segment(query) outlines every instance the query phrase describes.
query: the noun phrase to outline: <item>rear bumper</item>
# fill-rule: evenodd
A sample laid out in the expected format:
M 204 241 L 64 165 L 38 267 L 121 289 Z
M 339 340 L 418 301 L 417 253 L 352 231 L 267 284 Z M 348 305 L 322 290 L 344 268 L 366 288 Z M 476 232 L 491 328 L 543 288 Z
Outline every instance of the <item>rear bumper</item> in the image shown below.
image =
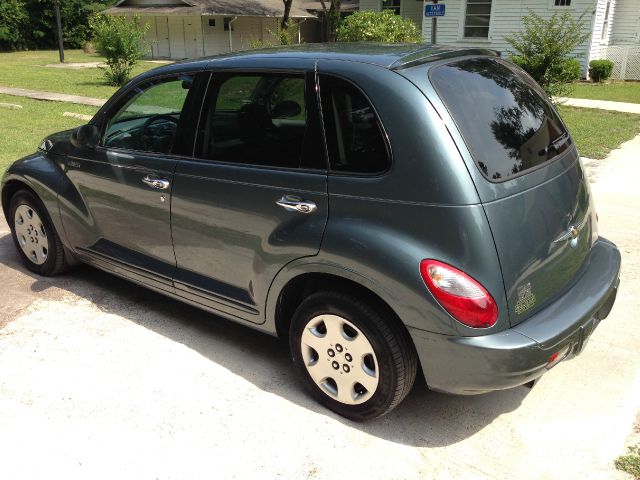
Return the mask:
M 428 386 L 433 390 L 457 394 L 475 394 L 515 387 L 537 379 L 546 372 L 549 359 L 555 353 L 560 351 L 566 360 L 580 353 L 599 322 L 608 315 L 615 300 L 618 286 L 621 261 L 620 253 L 614 244 L 601 237 L 593 247 L 583 274 L 570 290 L 552 304 L 529 319 L 513 328 L 493 334 L 474 337 L 461 337 L 441 335 L 410 328 L 409 331 L 414 341 Z

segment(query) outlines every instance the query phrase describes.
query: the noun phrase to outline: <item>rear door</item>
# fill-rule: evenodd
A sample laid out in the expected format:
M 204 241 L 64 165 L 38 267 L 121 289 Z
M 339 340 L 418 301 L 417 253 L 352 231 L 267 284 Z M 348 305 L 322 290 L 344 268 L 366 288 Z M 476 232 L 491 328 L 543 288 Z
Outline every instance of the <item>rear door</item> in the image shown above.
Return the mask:
M 496 58 L 482 57 L 462 59 L 431 68 L 429 78 L 450 114 L 470 154 L 467 162 L 481 198 L 490 224 L 501 265 L 512 325 L 518 324 L 547 305 L 566 290 L 578 275 L 597 235 L 589 187 L 579 160 L 578 153 L 564 124 L 544 93 L 530 77 L 513 65 Z
M 317 110 L 313 62 L 301 68 L 276 71 L 257 71 L 255 64 L 249 72 L 214 71 L 204 103 L 193 160 L 182 159 L 177 163 L 173 187 L 172 210 L 172 232 L 177 263 L 175 286 L 180 295 L 206 306 L 257 323 L 264 322 L 263 310 L 269 286 L 278 271 L 294 259 L 318 254 L 328 214 L 326 163 Z

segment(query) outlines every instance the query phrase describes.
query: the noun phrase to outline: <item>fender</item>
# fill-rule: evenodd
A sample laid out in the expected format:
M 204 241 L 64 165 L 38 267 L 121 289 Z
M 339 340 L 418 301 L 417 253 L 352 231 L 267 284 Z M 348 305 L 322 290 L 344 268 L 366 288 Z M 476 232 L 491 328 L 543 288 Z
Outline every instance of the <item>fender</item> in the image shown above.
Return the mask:
M 265 323 L 261 325 L 261 329 L 271 334 L 276 335 L 276 311 L 279 296 L 285 286 L 292 280 L 301 275 L 313 273 L 334 275 L 357 283 L 370 290 L 378 296 L 389 305 L 395 304 L 396 300 L 393 295 L 382 286 L 371 279 L 355 271 L 330 262 L 320 257 L 305 257 L 294 260 L 281 269 L 272 282 L 268 292 L 265 304 Z
M 65 247 L 70 248 L 66 237 L 61 219 L 58 201 L 58 194 L 60 186 L 65 176 L 61 166 L 51 157 L 46 155 L 42 152 L 37 152 L 13 162 L 3 177 L 2 184 L 2 204 L 5 216 L 9 224 L 9 197 L 5 197 L 5 188 L 14 182 L 23 184 L 33 191 L 43 203 L 52 222 L 59 236 Z

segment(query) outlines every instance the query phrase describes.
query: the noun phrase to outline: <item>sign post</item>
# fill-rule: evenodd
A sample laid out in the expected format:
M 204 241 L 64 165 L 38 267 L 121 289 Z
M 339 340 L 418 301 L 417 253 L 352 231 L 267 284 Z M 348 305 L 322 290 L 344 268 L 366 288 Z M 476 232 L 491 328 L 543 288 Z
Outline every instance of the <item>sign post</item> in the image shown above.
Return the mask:
M 439 4 L 437 0 L 433 0 L 433 3 L 429 3 L 425 4 L 425 11 L 424 13 L 425 17 L 432 17 L 431 38 L 431 43 L 435 44 L 437 37 L 437 17 L 444 16 L 445 14 L 445 4 Z

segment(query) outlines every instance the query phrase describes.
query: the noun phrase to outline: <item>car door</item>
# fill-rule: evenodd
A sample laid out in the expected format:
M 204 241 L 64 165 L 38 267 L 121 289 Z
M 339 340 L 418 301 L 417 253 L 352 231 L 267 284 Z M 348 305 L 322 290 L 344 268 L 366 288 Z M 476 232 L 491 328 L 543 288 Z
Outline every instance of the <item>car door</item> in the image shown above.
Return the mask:
M 193 83 L 193 74 L 180 74 L 153 79 L 134 86 L 105 114 L 101 122 L 102 139 L 98 148 L 73 150 L 67 161 L 67 175 L 74 191 L 71 197 L 68 192 L 60 198 L 75 198 L 72 205 L 60 200 L 65 230 L 75 251 L 86 260 L 163 290 L 173 291 L 172 278 L 175 268 L 175 259 L 171 238 L 170 213 L 173 173 L 177 160 L 176 151 L 177 139 L 183 137 L 188 123 L 183 114 L 190 88 Z
M 176 292 L 193 301 L 219 311 L 256 323 L 264 322 L 263 309 L 270 283 L 281 268 L 294 259 L 318 254 L 328 214 L 326 157 L 319 123 L 313 62 L 295 70 L 260 72 L 254 69 L 250 72 L 213 71 L 200 119 L 194 159 L 179 159 L 175 172 L 172 201 L 172 230 L 177 266 L 175 281 Z

